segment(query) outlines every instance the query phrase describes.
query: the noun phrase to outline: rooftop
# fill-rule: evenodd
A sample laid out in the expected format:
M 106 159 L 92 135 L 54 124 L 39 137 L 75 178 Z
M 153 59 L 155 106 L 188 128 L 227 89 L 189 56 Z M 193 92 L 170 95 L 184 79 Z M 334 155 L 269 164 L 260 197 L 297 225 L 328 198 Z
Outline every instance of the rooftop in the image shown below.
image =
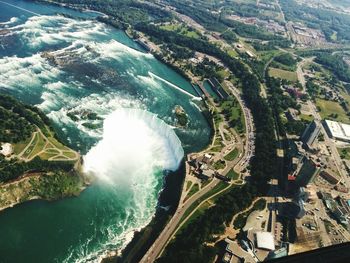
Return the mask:
M 258 232 L 257 231 L 256 236 L 257 247 L 261 249 L 270 250 L 275 250 L 274 238 L 271 232 Z
M 350 140 L 350 125 L 342 123 L 329 120 L 325 120 L 326 124 L 333 138 L 334 137 L 335 139 L 346 140 Z

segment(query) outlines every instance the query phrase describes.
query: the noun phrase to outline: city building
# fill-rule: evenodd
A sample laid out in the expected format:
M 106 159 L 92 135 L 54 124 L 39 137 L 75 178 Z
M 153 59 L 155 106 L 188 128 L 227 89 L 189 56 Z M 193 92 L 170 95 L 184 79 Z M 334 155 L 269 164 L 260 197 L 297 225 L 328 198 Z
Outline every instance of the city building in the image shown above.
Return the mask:
M 271 232 L 258 232 L 254 235 L 256 235 L 256 244 L 257 248 L 266 250 L 271 251 L 275 250 L 274 236 L 273 235 Z
M 315 177 L 318 174 L 320 170 L 320 166 L 311 159 L 305 156 L 304 156 L 301 161 L 297 170 L 295 171 L 294 176 L 296 177 L 295 181 L 298 186 L 300 187 L 304 187 L 308 185 Z
M 337 122 L 329 120 L 327 120 L 326 119 L 325 124 L 327 131 L 332 138 L 342 141 L 346 142 L 350 142 L 350 125 Z
M 307 127 L 301 137 L 301 141 L 303 142 L 305 148 L 309 150 L 312 150 L 314 147 L 314 143 L 316 142 L 321 130 L 321 128 L 319 124 L 318 124 L 314 121 L 312 121 Z
M 340 179 L 341 178 L 337 178 L 333 175 L 332 175 L 330 171 L 326 170 L 320 172 L 320 176 L 324 179 L 329 183 L 333 185 L 335 185 L 339 183 Z

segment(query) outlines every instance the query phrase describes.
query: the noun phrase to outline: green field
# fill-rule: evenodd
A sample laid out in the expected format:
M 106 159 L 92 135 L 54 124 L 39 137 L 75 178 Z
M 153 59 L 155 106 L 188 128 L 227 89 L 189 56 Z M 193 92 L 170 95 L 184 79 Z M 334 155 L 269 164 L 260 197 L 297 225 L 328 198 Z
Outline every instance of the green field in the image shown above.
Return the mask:
M 350 122 L 349 118 L 344 110 L 339 104 L 339 103 L 332 101 L 328 101 L 321 99 L 316 99 L 316 106 L 319 108 L 322 119 L 329 119 L 349 124 Z
M 288 71 L 280 69 L 274 68 L 270 68 L 269 71 L 269 75 L 272 77 L 283 79 L 293 82 L 297 82 L 297 76 L 296 72 Z
M 44 150 L 44 148 L 47 142 L 45 138 L 43 137 L 41 133 L 38 133 L 37 136 L 38 139 L 33 150 L 28 157 L 29 159 L 34 158 L 37 154 L 43 150 Z
M 182 24 L 176 23 L 170 23 L 172 24 L 168 24 L 160 26 L 161 29 L 169 31 L 174 31 L 182 35 L 193 38 L 197 39 L 200 38 L 200 34 L 197 31 L 193 30 Z
M 236 148 L 235 147 L 232 151 L 227 154 L 224 158 L 226 161 L 232 161 L 237 158 L 237 157 L 239 153 L 238 149 Z
M 13 147 L 14 153 L 18 155 L 19 154 L 24 150 L 27 145 L 28 145 L 32 138 L 32 136 L 30 137 L 28 137 L 25 141 L 14 144 Z
M 341 158 L 343 159 L 350 160 L 350 148 L 337 148 L 338 151 Z
M 232 169 L 227 173 L 227 178 L 228 176 L 231 180 L 235 180 L 239 179 L 240 175 Z
M 185 196 L 185 200 L 189 199 L 190 197 L 199 191 L 199 186 L 197 183 L 193 185 L 190 189 L 186 197 Z
M 38 133 L 36 133 L 34 139 L 23 155 L 24 158 L 28 158 L 32 153 L 39 139 L 39 137 Z
M 312 115 L 300 114 L 299 116 L 301 120 L 304 120 L 310 122 L 314 120 L 314 117 Z

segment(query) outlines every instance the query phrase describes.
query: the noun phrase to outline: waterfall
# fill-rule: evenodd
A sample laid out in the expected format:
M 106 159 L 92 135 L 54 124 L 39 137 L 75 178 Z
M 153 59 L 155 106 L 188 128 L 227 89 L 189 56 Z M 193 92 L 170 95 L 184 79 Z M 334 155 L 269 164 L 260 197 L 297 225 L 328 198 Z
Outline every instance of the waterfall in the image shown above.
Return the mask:
M 92 173 L 99 178 L 103 178 L 116 183 L 134 183 L 148 176 L 152 177 L 157 169 L 176 171 L 184 155 L 184 151 L 180 141 L 173 128 L 160 119 L 154 114 L 144 110 L 136 109 L 118 109 L 106 118 L 104 122 L 102 140 L 88 152 L 84 159 L 84 168 L 86 172 Z

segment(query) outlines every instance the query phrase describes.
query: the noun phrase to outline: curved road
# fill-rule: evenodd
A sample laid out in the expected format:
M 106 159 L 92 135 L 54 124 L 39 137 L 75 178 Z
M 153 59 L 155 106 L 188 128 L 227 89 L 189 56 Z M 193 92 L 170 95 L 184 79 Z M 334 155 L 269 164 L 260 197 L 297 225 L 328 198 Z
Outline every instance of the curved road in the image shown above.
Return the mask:
M 175 213 L 158 237 L 154 242 L 147 252 L 140 261 L 140 263 L 150 263 L 154 262 L 161 253 L 177 228 L 182 218 L 187 210 L 199 199 L 206 194 L 216 186 L 221 180 L 215 178 L 208 185 L 192 196 L 184 203 L 180 203 Z M 254 135 L 253 130 L 253 120 L 251 114 L 249 110 L 245 105 L 240 95 L 240 93 L 233 85 L 229 85 L 229 89 L 239 102 L 243 110 L 245 119 L 246 127 L 246 144 L 244 153 L 241 158 L 237 158 L 232 166 L 236 167 L 237 166 L 241 167 L 240 171 L 249 164 L 249 159 L 253 153 L 253 149 L 254 139 L 252 136 Z M 225 169 L 226 174 L 229 170 Z

